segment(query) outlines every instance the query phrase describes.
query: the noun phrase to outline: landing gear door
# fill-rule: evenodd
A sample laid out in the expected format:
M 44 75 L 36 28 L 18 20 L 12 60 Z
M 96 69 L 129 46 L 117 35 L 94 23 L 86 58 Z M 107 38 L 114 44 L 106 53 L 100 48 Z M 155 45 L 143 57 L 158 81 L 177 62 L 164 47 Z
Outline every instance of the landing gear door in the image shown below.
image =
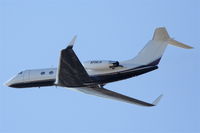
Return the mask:
M 30 81 L 30 70 L 26 70 L 28 71 L 24 71 L 23 78 L 24 83 L 25 82 Z

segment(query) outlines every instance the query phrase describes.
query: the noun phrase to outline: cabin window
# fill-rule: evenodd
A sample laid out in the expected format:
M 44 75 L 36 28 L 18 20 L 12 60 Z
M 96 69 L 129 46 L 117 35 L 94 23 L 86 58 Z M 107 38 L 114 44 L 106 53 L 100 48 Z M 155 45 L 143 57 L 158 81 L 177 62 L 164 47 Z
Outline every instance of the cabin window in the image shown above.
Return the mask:
M 24 72 L 21 72 L 17 74 L 22 74 Z
M 42 75 L 43 75 L 46 73 L 44 72 L 39 73 Z
M 52 71 L 50 71 L 49 74 L 51 75 L 55 72 Z

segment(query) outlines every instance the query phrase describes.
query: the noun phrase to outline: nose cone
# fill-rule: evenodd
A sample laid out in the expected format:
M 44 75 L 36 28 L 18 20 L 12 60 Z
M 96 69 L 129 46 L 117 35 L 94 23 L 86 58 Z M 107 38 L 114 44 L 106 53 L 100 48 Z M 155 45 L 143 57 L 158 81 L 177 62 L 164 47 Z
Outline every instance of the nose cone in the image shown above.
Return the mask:
M 4 85 L 10 87 L 15 87 L 13 85 L 17 83 L 17 76 L 15 76 L 13 77 L 4 83 Z
M 4 85 L 9 87 L 18 88 L 16 85 L 20 85 L 18 84 L 23 83 L 23 79 L 24 75 L 23 77 L 23 71 L 21 71 L 21 72 L 12 77 L 11 79 L 4 83 Z
M 10 87 L 11 87 L 12 83 L 12 80 L 9 80 L 5 82 L 4 85 Z

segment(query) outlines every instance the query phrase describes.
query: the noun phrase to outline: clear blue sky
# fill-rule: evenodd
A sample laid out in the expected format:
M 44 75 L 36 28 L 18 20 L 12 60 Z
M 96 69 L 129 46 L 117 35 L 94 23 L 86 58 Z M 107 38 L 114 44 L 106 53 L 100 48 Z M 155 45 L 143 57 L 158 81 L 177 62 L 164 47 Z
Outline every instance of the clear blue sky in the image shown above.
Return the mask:
M 175 133 L 179 132 L 184 133 L 195 133 L 200 132 L 200 67 L 200 4 L 199 0 L 97 0 L 34 0 L 30 1 L 24 0 L 0 0 L 0 90 L 0 133 L 90 133 L 131 133 L 135 132 L 140 133 Z M 72 37 L 77 33 L 78 39 L 74 48 L 81 61 L 97 59 L 125 60 L 133 57 L 143 48 L 147 41 L 151 39 L 154 29 L 160 26 L 165 26 L 171 36 L 180 41 L 195 47 L 193 50 L 186 50 L 171 46 L 168 47 L 160 64 L 158 70 L 135 78 L 110 84 L 105 87 L 136 98 L 151 102 L 155 98 L 162 93 L 164 96 L 159 105 L 151 108 L 147 108 L 79 93 L 63 88 L 48 87 L 40 88 L 15 89 L 4 86 L 3 83 L 19 71 L 27 69 L 56 67 L 58 63 L 58 59 L 60 50 L 65 47 Z

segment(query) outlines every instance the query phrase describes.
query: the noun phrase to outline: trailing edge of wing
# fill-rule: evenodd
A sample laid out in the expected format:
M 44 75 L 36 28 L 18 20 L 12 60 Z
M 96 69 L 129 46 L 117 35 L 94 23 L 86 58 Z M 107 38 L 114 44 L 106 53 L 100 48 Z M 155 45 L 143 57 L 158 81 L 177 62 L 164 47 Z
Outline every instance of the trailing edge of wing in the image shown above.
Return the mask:
M 79 90 L 81 91 L 88 94 L 95 95 L 101 97 L 117 100 L 133 104 L 142 105 L 140 106 L 145 106 L 149 107 L 157 105 L 160 100 L 161 100 L 162 96 L 161 94 L 158 98 L 155 99 L 153 103 L 150 103 L 139 100 L 125 95 L 109 90 L 105 89 L 106 88 L 95 87 L 93 88 L 83 88 Z

